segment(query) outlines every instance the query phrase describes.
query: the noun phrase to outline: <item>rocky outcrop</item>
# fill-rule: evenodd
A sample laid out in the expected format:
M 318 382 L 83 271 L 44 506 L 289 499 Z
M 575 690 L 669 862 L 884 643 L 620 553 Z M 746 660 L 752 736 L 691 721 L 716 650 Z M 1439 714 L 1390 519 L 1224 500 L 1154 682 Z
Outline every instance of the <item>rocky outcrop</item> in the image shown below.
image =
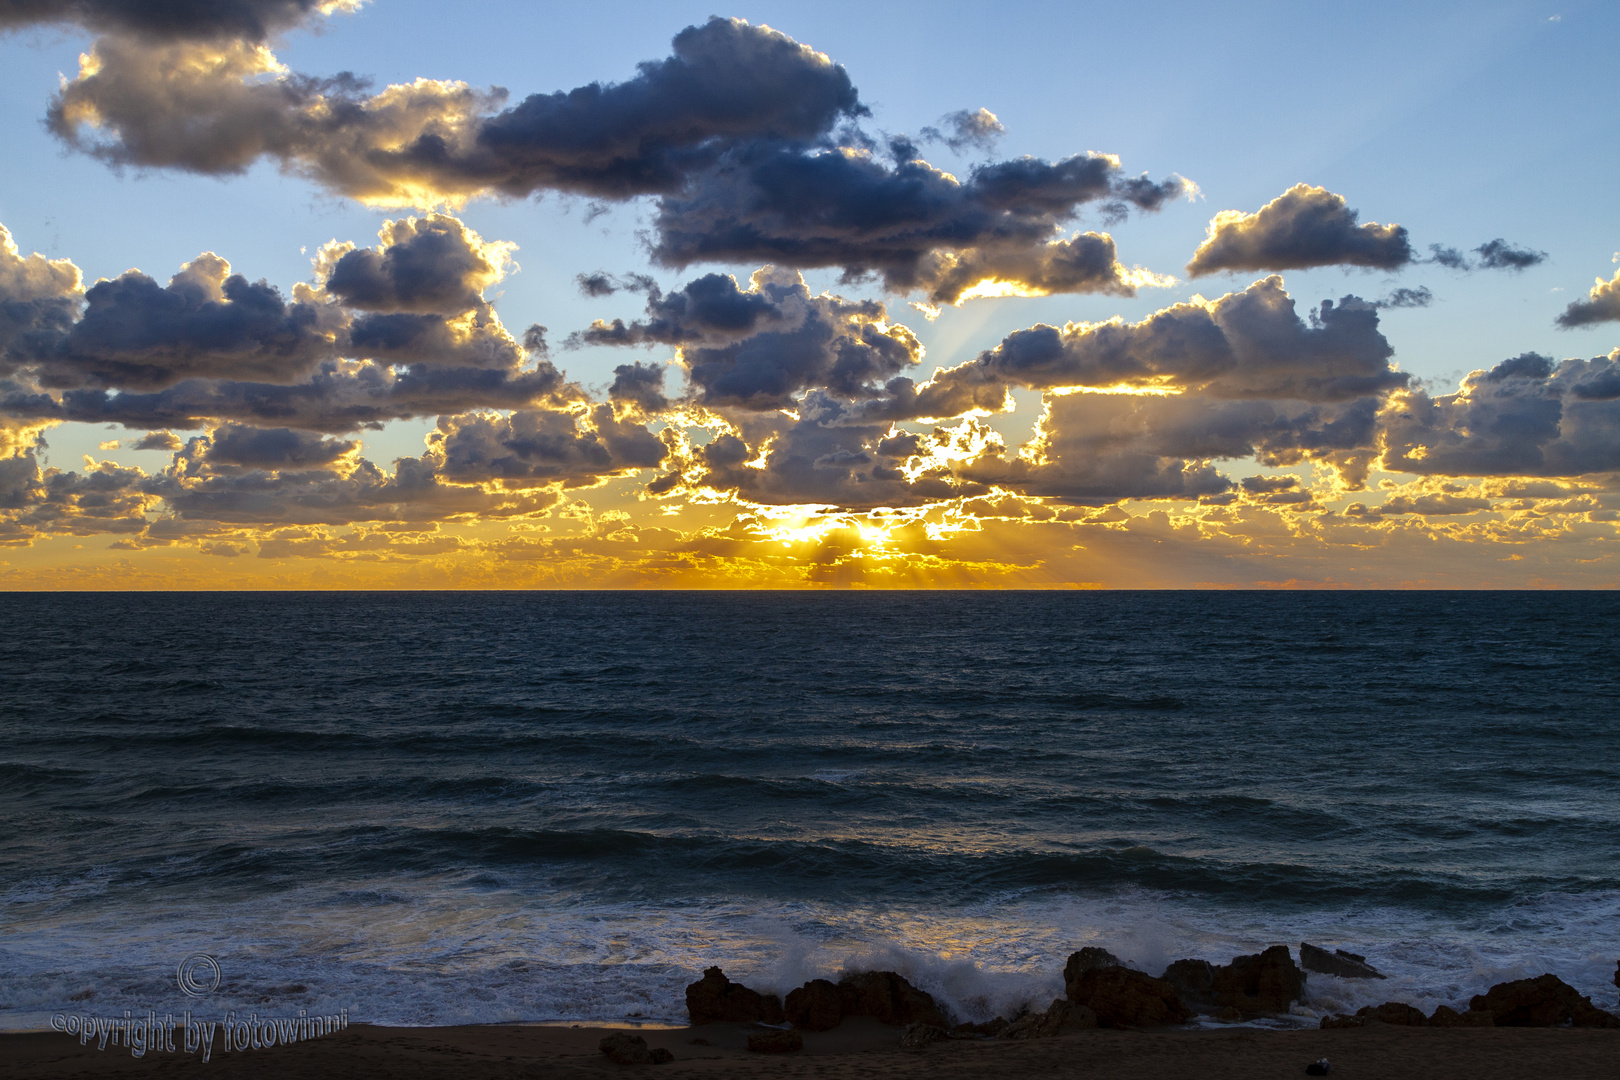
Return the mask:
M 1620 1028 L 1620 1018 L 1596 1007 L 1590 1000 L 1551 973 L 1539 977 L 1496 984 L 1486 994 L 1473 996 L 1470 1003 L 1471 1010 L 1491 1012 L 1496 1026 L 1558 1026 L 1569 1022 L 1577 1027 Z
M 1292 1003 L 1303 998 L 1306 978 L 1304 973 L 1296 966 L 1287 947 L 1278 945 L 1258 954 L 1235 957 L 1230 964 L 1212 969 L 1211 993 L 1215 1006 L 1235 1008 L 1247 1015 L 1260 1015 L 1286 1013 Z
M 1364 1026 L 1363 1020 L 1357 1017 L 1340 1014 L 1321 1017 L 1319 1028 L 1323 1030 L 1357 1028 Z
M 826 979 L 814 979 L 789 993 L 784 1004 L 784 1017 L 798 1029 L 810 1031 L 822 1031 L 831 1030 L 841 1022 L 843 1015 L 842 997 L 838 986 Z
M 599 1041 L 599 1049 L 609 1060 L 622 1065 L 646 1065 L 667 1063 L 673 1060 L 673 1055 L 669 1050 L 661 1048 L 651 1049 L 643 1037 L 619 1031 Z
M 1428 1026 L 1428 1017 L 1415 1007 L 1405 1003 L 1389 1001 L 1377 1006 L 1366 1006 L 1356 1012 L 1356 1017 L 1364 1023 L 1373 1021 L 1396 1026 Z
M 690 1023 L 694 1026 L 718 1022 L 749 1022 L 782 1023 L 783 1019 L 781 1001 L 774 995 L 762 995 L 740 984 L 731 982 L 719 966 L 707 968 L 702 979 L 686 987 L 686 1000 Z
M 1460 1013 L 1444 1004 L 1437 1007 L 1428 1019 L 1428 1025 L 1432 1027 L 1487 1027 L 1494 1026 L 1494 1018 L 1491 1013 L 1472 1009 L 1465 1013 Z
M 1020 1040 L 1052 1037 L 1070 1032 L 1098 1028 L 1099 1018 L 1095 1011 L 1086 1006 L 1076 1004 L 1066 999 L 1055 999 L 1045 1012 L 1030 1012 L 1009 1024 L 996 1036 L 1001 1039 Z
M 1068 999 L 1075 1004 L 1085 1006 L 1095 1013 L 1101 1026 L 1118 1028 L 1184 1023 L 1194 1014 L 1179 998 L 1174 987 L 1168 982 L 1119 965 L 1085 969 L 1066 985 Z
M 1300 943 L 1300 966 L 1307 971 L 1322 973 L 1344 978 L 1365 979 L 1383 979 L 1387 977 L 1366 962 L 1365 956 L 1348 952 L 1341 948 L 1331 952 L 1308 943 Z
M 1118 957 L 1104 949 L 1096 947 L 1086 947 L 1070 955 L 1065 965 L 1064 976 L 1065 988 L 1087 971 L 1110 967 L 1120 967 L 1124 966 Z
M 1179 960 L 1169 966 L 1162 978 L 1173 987 L 1183 1002 L 1194 1009 L 1225 1015 L 1224 1010 L 1234 1010 L 1245 1017 L 1285 1013 L 1293 1002 L 1303 998 L 1306 976 L 1294 963 L 1286 946 L 1275 946 L 1259 954 L 1235 957 L 1229 965 L 1217 966 L 1201 960 Z
M 883 1023 L 902 1026 L 917 1023 L 926 1023 L 943 1029 L 949 1027 L 949 1023 L 931 996 L 911 985 L 906 979 L 892 971 L 858 973 L 846 976 L 838 982 L 842 1017 L 869 1016 Z
M 901 1035 L 900 1046 L 903 1050 L 921 1051 L 932 1043 L 948 1039 L 949 1035 L 944 1029 L 935 1025 L 923 1023 L 915 1023 L 905 1028 Z
M 954 1039 L 979 1039 L 994 1038 L 1011 1025 L 1006 1019 L 998 1016 L 986 1022 L 978 1023 L 960 1023 L 950 1029 L 949 1036 Z
M 747 1038 L 747 1050 L 759 1053 L 788 1053 L 800 1051 L 803 1047 L 803 1036 L 796 1030 L 776 1030 L 751 1034 Z

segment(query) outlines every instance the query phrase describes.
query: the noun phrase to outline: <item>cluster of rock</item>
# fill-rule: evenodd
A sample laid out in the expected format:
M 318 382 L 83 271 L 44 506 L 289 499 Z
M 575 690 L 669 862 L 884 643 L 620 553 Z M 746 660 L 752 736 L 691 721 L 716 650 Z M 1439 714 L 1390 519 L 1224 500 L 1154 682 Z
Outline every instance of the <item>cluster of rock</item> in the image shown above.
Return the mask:
M 1487 993 L 1472 997 L 1468 1012 L 1460 1013 L 1446 1006 L 1439 1006 L 1431 1016 L 1408 1004 L 1392 1002 L 1362 1008 L 1353 1016 L 1325 1016 L 1319 1025 L 1324 1028 L 1359 1027 L 1371 1022 L 1403 1026 L 1451 1027 L 1470 1026 L 1503 1026 L 1620 1028 L 1620 1018 L 1597 1007 L 1585 996 L 1552 974 L 1544 974 L 1538 977 L 1495 984 Z
M 850 973 L 836 982 L 815 978 L 781 999 L 730 981 L 719 967 L 712 967 L 685 991 L 690 1023 L 753 1022 L 778 1028 L 748 1036 L 749 1050 L 786 1053 L 803 1048 L 802 1031 L 828 1031 L 850 1017 L 868 1017 L 903 1028 L 901 1047 L 918 1050 L 935 1041 L 952 1038 L 1034 1039 L 1094 1028 L 1136 1028 L 1184 1023 L 1200 1014 L 1232 1022 L 1285 1013 L 1304 997 L 1308 970 L 1343 978 L 1384 979 L 1362 955 L 1302 943 L 1298 965 L 1287 946 L 1278 945 L 1220 966 L 1201 960 L 1177 960 L 1159 978 L 1128 967 L 1106 950 L 1088 947 L 1069 956 L 1064 972 L 1065 994 L 1043 1011 L 981 1023 L 951 1024 L 933 998 L 893 971 Z M 1543 1026 L 1620 1027 L 1620 1021 L 1551 974 L 1497 985 L 1472 1000 L 1465 1014 L 1442 1005 L 1430 1016 L 1408 1004 L 1393 1002 L 1364 1008 L 1354 1015 L 1325 1017 L 1322 1028 L 1359 1027 L 1371 1022 L 1407 1026 Z
M 663 1048 L 650 1048 L 643 1037 L 620 1032 L 603 1038 L 599 1043 L 599 1050 L 616 1064 L 628 1065 L 663 1064 L 674 1060 L 672 1052 Z

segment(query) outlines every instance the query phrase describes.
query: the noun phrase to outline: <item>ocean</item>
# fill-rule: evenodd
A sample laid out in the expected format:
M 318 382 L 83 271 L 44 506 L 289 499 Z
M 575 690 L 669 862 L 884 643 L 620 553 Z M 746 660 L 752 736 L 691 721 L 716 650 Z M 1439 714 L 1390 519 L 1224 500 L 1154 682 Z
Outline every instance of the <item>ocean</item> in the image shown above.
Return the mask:
M 1360 982 L 1313 974 L 1291 1024 L 1389 999 L 1458 1007 L 1494 982 L 1551 971 L 1612 1010 L 1620 927 L 1620 596 L 1610 593 L 997 593 L 17 594 L 0 597 L 0 1028 L 44 1028 L 53 1014 L 248 1010 L 277 1015 L 347 1011 L 354 1021 L 414 1025 L 513 1021 L 683 1023 L 683 987 L 712 963 L 756 989 L 781 991 L 846 968 L 895 968 L 974 1021 L 1060 996 L 1064 957 L 1096 944 L 1153 973 L 1182 956 L 1214 960 L 1301 940 L 1364 954 L 1390 978 Z M 200 954 L 217 964 L 219 987 L 199 998 L 179 993 L 176 967 Z

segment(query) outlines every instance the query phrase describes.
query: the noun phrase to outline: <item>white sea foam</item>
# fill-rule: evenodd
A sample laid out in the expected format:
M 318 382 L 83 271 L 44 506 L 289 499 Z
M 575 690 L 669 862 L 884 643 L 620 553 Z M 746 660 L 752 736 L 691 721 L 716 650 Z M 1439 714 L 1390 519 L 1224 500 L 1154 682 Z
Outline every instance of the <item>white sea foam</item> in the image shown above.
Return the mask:
M 757 989 L 784 993 L 808 979 L 864 969 L 897 969 L 964 1019 L 980 1020 L 1046 1004 L 1062 993 L 1061 970 L 1067 954 L 1089 944 L 1108 948 L 1136 967 L 1154 973 L 1181 956 L 1224 962 L 1234 955 L 1302 941 L 1361 952 L 1390 978 L 1373 981 L 1310 975 L 1306 1000 L 1285 1023 L 1312 1023 L 1321 1015 L 1390 1000 L 1465 1008 L 1469 997 L 1500 981 L 1553 972 L 1605 1007 L 1615 1008 L 1612 974 L 1620 949 L 1620 893 L 1551 894 L 1478 917 L 1451 921 L 1410 911 L 1371 910 L 1279 915 L 1193 904 L 1161 893 L 1131 892 L 1099 898 L 1030 891 L 948 910 L 896 907 L 848 908 L 808 902 L 696 901 L 674 905 L 576 903 L 565 898 L 397 881 L 379 886 L 300 892 L 227 906 L 147 905 L 136 911 L 56 909 L 14 926 L 0 955 L 0 1028 L 40 1029 L 56 1011 L 277 1009 L 348 1010 L 355 1021 L 410 1025 L 507 1022 L 683 1022 L 685 985 L 712 963 Z M 220 990 L 201 1001 L 181 996 L 173 979 L 176 961 L 196 951 L 215 955 L 225 975 Z

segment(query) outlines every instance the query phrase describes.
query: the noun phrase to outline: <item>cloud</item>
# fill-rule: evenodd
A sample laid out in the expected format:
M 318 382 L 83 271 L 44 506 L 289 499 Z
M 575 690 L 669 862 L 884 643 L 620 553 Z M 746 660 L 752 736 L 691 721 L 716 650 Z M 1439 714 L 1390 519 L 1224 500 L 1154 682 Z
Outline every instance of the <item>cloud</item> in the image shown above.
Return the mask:
M 298 25 L 313 13 L 326 14 L 336 10 L 352 10 L 359 6 L 359 0 L 209 0 L 205 2 L 152 2 L 148 0 L 0 0 L 0 30 L 50 23 L 73 23 L 96 31 L 132 34 L 151 39 L 199 39 L 231 37 L 263 42 L 271 33 Z
M 521 410 L 507 415 L 476 413 L 441 418 L 430 438 L 431 451 L 442 458 L 441 475 L 456 482 L 499 481 L 508 485 L 529 485 L 561 482 L 566 486 L 593 484 L 603 477 L 658 466 L 668 453 L 665 444 L 636 419 L 619 419 L 611 406 L 605 404 L 578 411 Z
M 1188 185 L 1176 176 L 1157 184 L 1122 177 L 1117 158 L 1100 154 L 1077 155 L 1055 162 L 1025 158 L 980 165 L 964 182 L 916 157 L 890 164 L 869 151 L 840 148 L 808 150 L 777 145 L 752 145 L 729 154 L 719 167 L 697 175 L 688 187 L 659 201 L 653 256 L 665 266 L 684 267 L 701 262 L 769 262 L 801 268 L 838 267 L 850 278 L 875 273 L 891 293 L 925 292 L 931 304 L 956 303 L 968 296 L 1088 291 L 1131 296 L 1139 285 L 1168 283 L 1169 279 L 1125 268 L 1115 258 L 1112 237 L 1092 232 L 1063 237 L 1061 228 L 1085 206 L 1157 208 Z
M 1453 269 L 1468 272 L 1477 269 L 1490 269 L 1505 270 L 1516 273 L 1540 264 L 1548 258 L 1547 253 L 1514 246 L 1499 238 L 1487 242 L 1473 249 L 1473 253 L 1479 256 L 1478 264 L 1471 263 L 1466 256 L 1456 248 L 1438 244 L 1429 245 L 1432 256 L 1428 261 Z
M 67 260 L 50 260 L 37 253 L 22 257 L 10 231 L 0 224 L 0 376 L 14 372 L 34 346 L 28 344 L 29 339 L 42 338 L 48 340 L 65 332 L 76 318 L 83 295 L 83 281 L 79 269 Z
M 982 107 L 975 110 L 960 110 L 941 117 L 940 127 L 924 127 L 920 133 L 923 140 L 941 142 L 957 153 L 971 147 L 987 153 L 993 151 L 997 142 L 1006 130 L 995 114 Z
M 1323 188 L 1299 183 L 1251 215 L 1236 211 L 1221 211 L 1210 223 L 1207 237 L 1186 267 L 1192 277 L 1224 271 L 1284 270 L 1339 265 L 1393 270 L 1414 260 L 1406 229 L 1398 225 L 1358 224 L 1358 212 L 1348 207 L 1344 198 Z
M 490 192 L 521 197 L 546 189 L 614 199 L 672 191 L 727 146 L 750 139 L 800 143 L 821 139 L 839 121 L 866 113 L 843 67 L 785 35 L 738 20 L 714 18 L 676 34 L 670 58 L 640 63 L 636 77 L 617 84 L 593 83 L 564 92 L 537 94 L 497 113 L 505 91 L 479 92 L 462 83 L 421 79 L 370 95 L 351 75 L 322 81 L 288 72 L 263 46 L 244 41 L 151 45 L 104 37 L 51 105 L 49 124 L 70 145 L 117 164 L 179 168 L 206 173 L 238 173 L 265 155 L 341 194 L 381 205 L 424 205 Z
M 1379 418 L 1386 448 L 1382 464 L 1390 471 L 1443 476 L 1566 477 L 1620 470 L 1620 349 L 1606 357 L 1555 361 L 1530 352 L 1468 375 L 1456 393 L 1432 397 L 1420 388 L 1399 392 L 1390 398 Z
M 1480 265 L 1487 269 L 1500 269 L 1518 272 L 1533 266 L 1539 265 L 1547 259 L 1547 253 L 1530 249 L 1514 247 L 1504 240 L 1499 238 L 1487 242 L 1473 250 L 1480 256 Z
M 1599 278 L 1591 289 L 1587 300 L 1572 302 L 1556 320 L 1558 327 L 1566 329 L 1591 325 L 1606 321 L 1620 321 L 1620 271 L 1608 282 Z
M 1427 287 L 1419 286 L 1414 288 L 1402 287 L 1394 289 L 1389 295 L 1374 302 L 1374 306 L 1380 308 L 1425 308 L 1430 306 L 1434 299 L 1431 291 Z
M 170 431 L 151 431 L 134 443 L 131 448 L 137 450 L 158 450 L 172 452 L 180 449 L 182 445 L 181 440 Z
M 880 396 L 880 383 L 921 362 L 922 346 L 907 326 L 889 323 L 885 306 L 875 301 L 853 301 L 826 294 L 812 298 L 801 274 L 768 266 L 755 273 L 744 290 L 728 275 L 707 275 L 668 295 L 653 294 L 647 305 L 648 319 L 628 324 L 597 322 L 577 336 L 580 343 L 630 345 L 656 342 L 680 346 L 679 358 L 698 403 L 711 408 L 730 407 L 764 411 L 794 407 L 796 394 L 822 387 L 836 397 L 859 399 Z
M 345 319 L 335 306 L 311 298 L 288 303 L 277 289 L 263 281 L 251 283 L 220 257 L 208 251 L 181 268 L 165 287 L 134 269 L 115 279 L 99 281 L 84 294 L 85 313 L 71 328 L 58 326 L 56 334 L 33 334 L 24 359 L 35 368 L 40 385 L 48 388 L 95 387 L 162 388 L 190 378 L 246 377 L 277 383 L 296 381 L 336 352 Z
M 1132 325 L 1118 318 L 1101 323 L 1036 326 L 1015 332 L 971 362 L 936 374 L 934 384 L 993 381 L 1039 389 L 1128 385 L 1151 389 L 1185 389 L 1220 398 L 1273 398 L 1331 402 L 1379 394 L 1408 383 L 1409 376 L 1389 368 L 1392 349 L 1378 328 L 1377 308 L 1353 296 L 1323 303 L 1307 323 L 1300 318 L 1280 276 L 1272 276 L 1215 300 L 1178 303 Z
M 360 248 L 335 242 L 323 247 L 315 263 L 326 290 L 351 308 L 371 312 L 402 312 L 454 316 L 486 307 L 483 291 L 502 280 L 512 266 L 511 255 L 516 245 L 506 242 L 487 242 L 458 219 L 441 213 L 386 222 L 379 234 L 382 244 L 377 248 Z

